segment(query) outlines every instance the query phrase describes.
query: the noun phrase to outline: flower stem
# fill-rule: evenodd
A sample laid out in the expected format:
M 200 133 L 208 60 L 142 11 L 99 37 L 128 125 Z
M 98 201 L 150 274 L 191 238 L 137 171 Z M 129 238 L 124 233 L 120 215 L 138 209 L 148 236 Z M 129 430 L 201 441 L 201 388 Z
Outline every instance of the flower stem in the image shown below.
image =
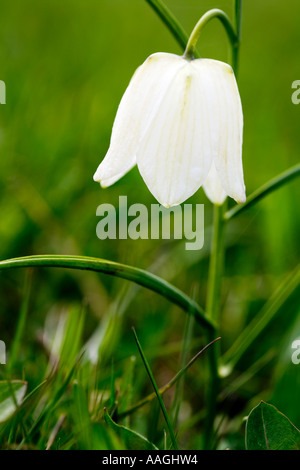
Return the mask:
M 207 317 L 211 319 L 213 318 L 215 323 L 218 324 L 220 310 L 221 284 L 223 270 L 224 254 L 224 239 L 226 222 L 224 216 L 226 202 L 221 206 L 214 205 L 214 220 L 212 244 L 209 270 L 208 281 L 207 302 L 206 307 Z M 213 439 L 214 424 L 217 408 L 217 400 L 219 388 L 218 363 L 219 350 L 218 346 L 209 350 L 209 356 L 210 380 L 207 391 L 207 417 L 204 436 L 204 449 L 210 450 Z M 208 335 L 208 341 L 212 340 L 211 332 Z
M 214 205 L 214 217 L 213 234 L 211 254 L 208 279 L 208 286 L 206 310 L 208 319 L 214 319 L 215 324 L 218 324 L 220 304 L 220 298 L 221 280 L 223 268 L 224 246 L 225 223 L 224 216 L 226 202 L 222 206 Z
M 241 38 L 241 31 L 242 9 L 242 0 L 236 0 L 235 5 L 235 11 L 236 33 L 236 39 L 234 43 L 232 43 L 232 66 L 236 76 L 237 76 L 238 65 L 239 57 L 239 49 Z
M 208 22 L 215 18 L 219 19 L 223 25 L 226 31 L 230 41 L 233 47 L 238 48 L 237 42 L 237 36 L 229 18 L 223 10 L 217 9 L 212 9 L 205 13 L 200 19 L 194 28 L 191 34 L 189 39 L 184 53 L 184 57 L 188 60 L 192 60 L 195 55 L 195 49 L 199 38 L 202 31 Z
M 213 320 L 216 325 L 219 326 L 221 289 L 221 285 L 223 272 L 224 254 L 224 246 L 225 232 L 227 220 L 224 216 L 226 212 L 227 203 L 226 200 L 222 206 L 215 205 L 214 210 L 213 234 L 210 261 L 208 281 L 207 302 L 206 309 L 208 318 Z M 234 31 L 230 21 L 225 13 L 213 14 L 214 11 L 218 12 L 219 10 L 212 10 L 202 17 L 196 26 L 192 35 L 186 50 L 190 54 L 195 46 L 195 41 L 191 40 L 194 34 L 197 42 L 200 33 L 204 25 L 211 19 L 216 16 L 220 19 L 225 27 L 231 42 L 232 48 L 232 65 L 234 73 L 237 77 L 238 67 L 239 51 L 241 32 L 242 6 L 242 0 L 236 0 L 235 7 L 236 33 Z M 217 409 L 217 403 L 219 391 L 219 383 L 220 379 L 218 371 L 218 364 L 220 353 L 220 349 L 216 347 L 209 350 L 210 381 L 207 392 L 207 416 L 203 444 L 205 449 L 211 449 L 214 439 L 214 425 Z M 211 332 L 208 332 L 208 342 L 212 339 Z
M 184 50 L 186 46 L 188 39 L 187 35 L 178 21 L 166 6 L 161 0 L 145 0 L 152 8 L 157 14 L 172 34 L 177 41 L 181 48 Z

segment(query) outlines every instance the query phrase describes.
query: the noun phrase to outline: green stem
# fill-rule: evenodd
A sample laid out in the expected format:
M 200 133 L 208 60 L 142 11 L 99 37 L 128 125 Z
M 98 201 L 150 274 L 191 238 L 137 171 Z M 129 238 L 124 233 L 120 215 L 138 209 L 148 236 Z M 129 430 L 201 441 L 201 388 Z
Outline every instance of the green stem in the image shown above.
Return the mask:
M 213 235 L 210 262 L 208 280 L 207 303 L 206 309 L 208 318 L 214 321 L 218 325 L 220 309 L 221 282 L 223 270 L 224 254 L 224 245 L 225 223 L 223 215 L 226 203 L 222 206 L 214 205 L 214 218 Z M 218 364 L 219 348 L 211 348 L 209 351 L 209 358 L 210 380 L 207 391 L 207 416 L 204 437 L 204 449 L 210 450 L 212 444 L 214 427 L 214 423 L 217 407 L 217 400 L 219 387 Z M 207 340 L 212 341 L 212 334 L 209 333 Z
M 220 305 L 220 300 L 221 280 L 223 268 L 224 246 L 225 222 L 223 214 L 226 203 L 222 206 L 214 205 L 214 219 L 212 244 L 208 278 L 208 285 L 206 309 L 207 317 L 216 324 L 218 325 Z
M 60 255 L 39 255 L 5 260 L 0 262 L 0 271 L 6 269 L 32 267 L 52 267 L 73 269 L 100 272 L 132 281 L 157 293 L 177 305 L 190 314 L 195 316 L 195 319 L 207 330 L 216 331 L 213 323 L 207 318 L 200 306 L 184 293 L 166 281 L 153 274 L 141 269 L 107 260 L 87 257 Z
M 212 9 L 205 13 L 200 19 L 194 28 L 191 34 L 189 39 L 185 50 L 184 57 L 189 60 L 193 59 L 195 55 L 195 49 L 199 38 L 202 31 L 209 21 L 215 18 L 219 19 L 223 25 L 225 29 L 232 46 L 239 47 L 236 46 L 237 40 L 237 35 L 236 35 L 230 20 L 224 11 L 217 9 Z
M 215 206 L 214 211 L 214 221 L 212 245 L 208 281 L 207 304 L 206 308 L 208 318 L 216 324 L 219 325 L 220 309 L 221 285 L 223 272 L 224 254 L 224 243 L 226 224 L 225 216 L 226 200 L 223 206 Z M 210 348 L 209 354 L 210 382 L 207 391 L 207 413 L 204 437 L 204 449 L 211 449 L 214 435 L 214 425 L 217 409 L 217 404 L 219 392 L 219 383 L 220 379 L 218 369 L 219 348 Z M 236 0 L 235 6 L 236 24 L 236 34 L 234 31 L 230 21 L 227 16 L 222 12 L 218 14 L 219 10 L 212 10 L 202 17 L 194 29 L 195 33 L 195 37 L 197 40 L 204 25 L 211 19 L 216 16 L 222 21 L 231 42 L 232 50 L 232 64 L 234 73 L 237 77 L 238 67 L 239 50 L 241 31 L 241 26 L 242 0 Z M 192 39 L 190 48 L 188 44 L 187 50 L 190 55 L 196 42 Z M 212 332 L 208 333 L 208 341 L 212 340 Z
M 235 3 L 235 12 L 236 34 L 236 39 L 234 43 L 232 43 L 232 66 L 235 73 L 237 77 L 238 66 L 239 64 L 239 53 L 241 37 L 241 32 L 242 10 L 242 0 L 237 0 Z
M 170 31 L 182 49 L 184 50 L 186 46 L 188 39 L 187 35 L 181 26 L 178 21 L 164 4 L 161 0 L 145 0 L 152 8 L 157 14 Z
M 244 0 L 236 0 L 235 3 L 235 12 L 236 26 L 237 36 L 239 40 L 241 36 L 241 30 L 242 12 L 242 1 Z

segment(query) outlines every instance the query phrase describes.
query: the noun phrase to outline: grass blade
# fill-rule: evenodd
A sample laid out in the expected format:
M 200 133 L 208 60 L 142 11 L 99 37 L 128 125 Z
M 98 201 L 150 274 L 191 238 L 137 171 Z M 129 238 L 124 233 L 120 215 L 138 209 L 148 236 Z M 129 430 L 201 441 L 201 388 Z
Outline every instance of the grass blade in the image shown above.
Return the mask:
M 165 385 L 159 389 L 159 394 L 162 395 L 174 385 L 186 372 L 199 357 L 212 345 L 217 341 L 219 341 L 222 337 L 218 337 L 201 349 L 182 369 Z M 139 408 L 150 402 L 157 396 L 155 392 L 150 394 L 146 397 L 122 413 L 118 414 L 119 419 L 123 418 L 137 410 Z
M 270 322 L 281 307 L 288 298 L 299 285 L 300 279 L 300 268 L 299 266 L 291 273 L 289 275 L 280 286 L 271 298 L 265 304 L 262 309 L 246 327 L 233 345 L 225 354 L 222 361 L 225 365 L 221 368 L 229 375 L 231 371 L 248 348 Z
M 205 317 L 205 313 L 199 305 L 189 297 L 177 288 L 166 281 L 153 274 L 141 269 L 107 260 L 95 258 L 79 256 L 57 255 L 38 255 L 19 258 L 8 259 L 0 262 L 0 271 L 4 269 L 32 267 L 52 267 L 73 269 L 93 271 L 115 276 L 132 281 L 159 294 L 173 303 L 179 306 L 190 314 L 195 316 L 196 320 L 207 330 L 213 332 L 215 328 L 213 322 Z
M 162 398 L 158 388 L 151 370 L 147 360 L 144 354 L 136 333 L 134 327 L 132 327 L 133 334 L 142 359 L 153 387 L 155 391 L 155 393 L 157 397 L 162 411 L 167 425 L 173 446 L 175 450 L 178 450 L 178 448 L 174 432 Z
M 180 370 L 183 369 L 187 361 L 188 353 L 192 339 L 193 333 L 194 322 L 194 318 L 190 316 L 187 316 L 184 334 L 183 339 L 183 345 L 181 353 L 180 362 Z M 176 383 L 174 398 L 172 405 L 172 418 L 173 426 L 176 427 L 179 413 L 181 405 L 184 386 L 184 376 L 179 379 Z
M 30 271 L 26 273 L 24 289 L 24 293 L 21 307 L 16 330 L 11 347 L 9 359 L 8 370 L 9 372 L 14 370 L 18 355 L 25 326 L 29 307 L 29 303 L 31 290 L 32 278 L 32 272 Z

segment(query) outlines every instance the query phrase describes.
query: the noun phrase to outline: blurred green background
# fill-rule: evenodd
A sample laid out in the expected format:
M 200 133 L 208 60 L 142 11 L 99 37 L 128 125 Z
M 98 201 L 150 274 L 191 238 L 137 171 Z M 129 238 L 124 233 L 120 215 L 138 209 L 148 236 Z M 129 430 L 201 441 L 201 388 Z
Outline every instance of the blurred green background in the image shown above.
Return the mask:
M 111 188 L 103 190 L 91 178 L 107 150 L 113 121 L 121 97 L 135 69 L 153 52 L 163 51 L 181 54 L 180 47 L 144 0 L 2 0 L 0 20 L 0 79 L 5 81 L 7 90 L 6 105 L 0 105 L 0 259 L 31 254 L 79 254 L 110 259 L 148 269 L 169 280 L 204 305 L 206 292 L 212 206 L 201 189 L 187 202 L 205 203 L 205 246 L 200 252 L 185 252 L 184 242 L 160 240 L 98 240 L 96 236 L 96 209 L 99 204 L 108 202 L 118 206 L 119 195 L 127 195 L 129 204 L 137 202 L 149 205 L 156 202 L 135 168 Z M 155 295 L 144 290 L 135 291 L 127 282 L 92 274 L 45 269 L 33 272 L 28 316 L 13 377 L 25 377 L 31 388 L 42 380 L 49 358 L 44 339 L 60 316 L 84 306 L 85 324 L 82 335 L 83 344 L 96 332 L 96 355 L 106 371 L 103 380 L 107 380 L 113 356 L 117 375 L 123 373 L 127 358 L 137 353 L 130 326 L 135 325 L 158 382 L 162 385 L 177 371 L 182 334 L 186 319 L 184 313 Z M 244 0 L 241 53 L 238 79 L 245 119 L 243 157 L 245 180 L 248 194 L 270 179 L 299 161 L 299 125 L 300 107 L 291 103 L 292 82 L 300 78 L 299 46 L 300 42 L 300 1 Z M 222 350 L 226 351 L 299 259 L 299 181 L 293 181 L 229 224 L 227 235 L 226 269 L 222 294 Z M 291 342 L 300 335 L 299 292 L 295 292 L 238 365 L 233 377 L 245 371 L 259 359 L 272 352 L 264 367 L 225 400 L 222 410 L 228 420 L 236 418 L 236 425 L 224 423 L 225 447 L 231 427 L 238 443 L 243 434 L 242 417 L 261 399 L 270 400 L 300 428 L 299 392 L 300 388 L 300 367 L 291 363 Z M 25 272 L 10 271 L 0 274 L 0 338 L 5 341 L 9 352 L 14 337 L 23 294 Z M 209 8 L 220 7 L 233 16 L 233 1 L 183 0 L 165 0 L 189 34 L 201 15 Z M 216 20 L 205 29 L 198 46 L 201 56 L 230 62 L 230 49 L 223 29 Z M 203 408 L 204 357 L 187 376 L 184 394 L 184 416 L 188 418 Z M 143 366 L 138 362 L 136 375 L 138 399 L 151 390 Z M 204 344 L 201 329 L 195 326 L 191 349 L 196 352 Z M 197 437 L 185 437 L 186 445 L 192 447 Z M 147 425 L 140 422 L 135 425 L 143 430 Z M 5 376 L 4 366 L 0 366 L 0 375 Z

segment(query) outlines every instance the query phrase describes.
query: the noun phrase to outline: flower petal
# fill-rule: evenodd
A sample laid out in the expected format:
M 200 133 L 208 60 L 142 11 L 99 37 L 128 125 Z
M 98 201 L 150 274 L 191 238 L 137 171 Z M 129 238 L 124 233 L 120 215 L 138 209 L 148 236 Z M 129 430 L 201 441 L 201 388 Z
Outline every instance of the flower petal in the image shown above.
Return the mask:
M 227 64 L 218 61 L 207 59 L 204 60 L 198 59 L 193 63 L 204 74 L 204 67 L 214 86 L 215 93 L 217 100 L 217 105 L 214 101 L 215 110 L 211 110 L 215 115 L 215 123 L 217 127 L 216 131 L 219 136 L 216 150 L 215 165 L 221 184 L 227 195 L 233 198 L 238 202 L 244 202 L 246 198 L 245 195 L 245 189 L 243 176 L 242 159 L 243 119 L 242 107 L 238 89 L 234 74 L 231 67 Z
M 99 166 L 94 176 L 94 180 L 100 182 L 103 187 L 107 187 L 115 182 L 131 169 L 136 163 L 136 153 L 142 131 L 148 124 L 153 112 L 160 102 L 161 98 L 164 94 L 177 70 L 184 65 L 182 60 L 178 55 L 163 53 L 158 53 L 152 55 L 137 69 L 130 82 L 125 92 L 118 108 L 112 131 L 110 146 L 108 151 L 104 159 Z
M 142 176 L 153 195 L 161 204 L 167 207 L 179 204 L 192 195 L 205 181 L 212 163 L 216 146 L 213 142 L 218 138 L 215 134 L 214 115 L 216 107 L 216 101 L 213 84 L 205 73 L 199 73 L 198 69 L 194 67 L 194 61 L 189 62 L 182 58 L 184 66 L 177 71 L 153 117 L 144 134 L 137 152 L 137 163 Z
M 211 201 L 212 202 L 217 205 L 222 205 L 225 200 L 227 196 L 227 195 L 222 186 L 216 170 L 214 162 L 213 162 L 207 178 L 203 186 L 203 188 L 207 196 Z

